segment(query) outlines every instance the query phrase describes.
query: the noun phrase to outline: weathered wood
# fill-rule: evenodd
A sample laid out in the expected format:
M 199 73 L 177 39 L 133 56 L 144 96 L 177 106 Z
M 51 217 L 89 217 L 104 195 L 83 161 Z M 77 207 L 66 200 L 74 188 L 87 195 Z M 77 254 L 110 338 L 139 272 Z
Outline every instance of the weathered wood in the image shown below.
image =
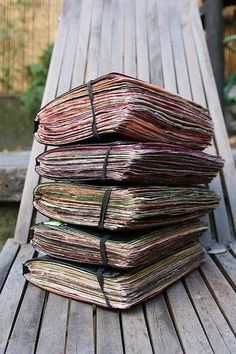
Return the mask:
M 193 33 L 198 55 L 198 59 L 202 76 L 206 97 L 212 118 L 213 118 L 216 142 L 219 153 L 225 160 L 225 164 L 223 172 L 227 194 L 230 204 L 234 226 L 236 226 L 236 173 L 235 166 L 230 146 L 222 112 L 218 98 L 216 87 L 208 53 L 206 43 L 202 29 L 200 18 L 197 12 L 198 10 L 195 2 L 187 2 L 187 0 L 182 0 L 186 2 L 185 6 L 189 8 Z
M 185 49 L 187 62 L 187 66 L 185 70 L 189 72 L 189 77 L 191 86 L 192 96 L 188 96 L 188 98 L 193 98 L 197 102 L 204 106 L 207 106 L 206 101 L 199 64 L 197 58 L 197 50 L 194 44 L 194 40 L 188 8 L 182 6 L 182 1 L 179 5 L 179 13 L 181 17 L 181 23 L 183 30 L 183 36 L 185 45 Z M 217 233 L 217 237 L 220 242 L 229 243 L 231 236 L 227 212 L 225 204 L 223 190 L 221 185 L 220 176 L 217 176 L 214 180 L 209 186 L 213 189 L 220 195 L 221 199 L 219 207 L 214 211 L 214 216 L 216 229 Z M 212 154 L 217 154 L 213 141 L 213 146 L 207 149 L 207 153 L 208 152 Z M 177 81 L 181 82 L 182 80 L 181 75 L 179 80 Z M 186 91 L 184 87 L 183 92 Z M 183 93 L 180 91 L 181 95 Z
M 173 322 L 170 315 L 163 295 L 159 295 L 153 299 L 146 302 L 145 306 L 146 310 L 146 314 L 147 322 L 151 339 L 153 345 L 154 353 L 170 354 L 170 349 L 172 354 L 183 353 L 179 340 L 177 336 Z
M 121 313 L 122 325 L 123 331 L 123 335 L 125 347 L 125 354 L 141 354 L 145 353 L 146 354 L 153 353 L 151 344 L 148 332 L 142 307 L 141 305 L 135 307 Z
M 236 259 L 228 252 L 221 254 L 216 254 L 214 255 L 214 259 L 221 270 L 227 279 L 231 284 L 234 288 L 236 291 Z
M 15 258 L 18 250 L 19 248 L 19 244 L 18 244 L 14 241 L 16 240 L 12 238 L 7 240 L 3 248 L 0 253 L 0 293 L 1 291 L 8 274 L 12 264 L 13 264 Z
M 19 251 L 14 263 L 11 268 L 10 272 L 4 285 L 4 287 L 0 295 L 0 353 L 4 353 L 11 330 L 20 305 L 26 282 L 22 274 L 22 263 L 33 256 L 34 251 L 30 245 L 23 245 Z
M 89 353 L 90 354 L 95 353 L 94 333 L 93 328 L 93 306 L 88 304 L 72 300 L 71 301 L 70 309 L 68 315 L 69 319 L 68 324 L 68 334 L 66 344 L 66 354 L 85 354 Z
M 223 41 L 224 31 L 223 16 L 223 12 L 224 0 L 206 0 L 204 4 L 205 11 L 204 14 L 206 34 L 206 39 L 210 56 L 212 67 L 214 74 L 218 91 L 220 101 L 223 109 L 223 99 L 224 77 L 224 50 Z
M 77 28 L 81 21 L 79 21 L 81 12 L 80 13 L 81 1 L 77 2 L 73 2 L 76 0 L 70 0 L 71 4 L 71 8 L 73 9 L 73 13 L 70 17 L 70 22 L 67 35 L 67 40 L 65 44 L 63 59 L 63 63 L 61 69 L 57 90 L 57 97 L 67 91 L 71 87 L 72 75 L 73 69 L 76 70 L 77 64 L 74 69 L 74 63 L 77 46 L 78 40 L 81 36 L 81 35 Z M 87 5 L 91 1 L 87 0 Z M 83 5 L 86 2 L 82 2 Z M 82 42 L 79 40 L 79 44 Z M 79 45 L 79 51 L 81 49 Z M 69 80 L 69 85 L 68 83 Z
M 112 5 L 113 22 L 112 31 L 112 40 L 111 57 L 111 61 L 110 70 L 113 72 L 123 72 L 123 68 L 124 38 L 124 1 L 122 0 L 113 0 Z
M 163 82 L 162 67 L 161 61 L 160 38 L 160 34 L 158 22 L 156 0 L 149 0 L 147 3 L 147 35 L 148 43 L 149 59 L 150 81 L 154 84 L 161 86 L 163 86 Z
M 234 335 L 208 289 L 205 284 L 199 273 L 197 271 L 185 277 L 186 283 L 189 293 L 191 299 L 193 303 L 198 315 L 201 320 L 201 323 L 209 340 L 211 345 L 214 352 L 215 353 L 223 354 L 236 352 L 236 339 Z
M 10 338 L 6 353 L 9 354 L 16 354 L 16 347 L 18 353 L 30 354 L 34 353 L 38 333 L 39 329 L 41 316 L 44 302 L 45 295 L 45 291 L 36 287 L 29 283 L 26 290 L 14 327 Z
M 106 353 L 109 354 L 117 353 L 115 354 L 123 353 L 122 341 L 120 324 L 119 319 L 119 315 L 118 311 L 113 311 L 102 309 L 98 307 L 97 310 L 97 353 L 100 354 Z
M 97 77 L 98 73 L 99 57 L 100 53 L 101 31 L 102 24 L 103 6 L 103 0 L 97 0 L 93 5 L 93 13 L 91 26 L 91 30 L 88 49 L 87 63 L 87 67 L 85 75 L 85 80 L 86 82 Z
M 204 354 L 213 352 L 199 320 L 196 314 L 182 283 L 180 281 L 167 289 L 167 294 L 169 302 L 170 309 L 172 313 L 172 317 L 175 323 L 175 325 L 185 353 L 193 353 Z
M 192 99 L 192 95 L 191 90 L 189 76 L 189 71 L 187 67 L 184 44 L 183 40 L 183 36 L 181 32 L 181 27 L 178 8 L 178 2 L 176 1 L 167 0 L 168 8 L 168 18 L 166 19 L 166 23 L 169 24 L 169 28 L 171 37 L 172 48 L 176 79 L 177 90 L 179 94 L 188 99 Z M 189 53 L 186 47 L 186 54 Z
M 77 47 L 74 67 L 73 74 L 69 75 L 70 77 L 72 76 L 72 82 L 71 89 L 83 83 L 84 81 L 84 76 L 86 64 L 88 44 L 89 40 L 89 34 L 91 22 L 92 12 L 92 8 L 95 3 L 91 0 L 84 0 L 81 5 L 81 1 L 77 2 L 75 6 L 75 10 L 80 10 L 75 17 L 75 22 L 78 22 L 79 13 L 80 13 L 79 30 L 78 27 L 78 23 L 72 27 L 75 32 L 75 36 L 79 36 L 76 42 L 71 42 L 71 48 L 75 48 L 77 43 Z M 73 50 L 68 50 L 68 55 L 73 55 Z
M 137 63 L 137 76 L 139 79 L 144 80 L 149 82 L 150 80 L 149 66 L 148 51 L 147 25 L 146 20 L 147 16 L 146 15 L 146 5 L 144 1 L 140 0 L 136 0 L 136 35 L 137 41 L 136 41 Z
M 51 353 L 64 354 L 65 345 L 66 337 L 67 315 L 68 309 L 68 300 L 63 297 L 53 294 L 49 294 L 47 302 L 45 306 L 41 327 L 39 335 L 37 348 L 36 353 L 39 354 Z
M 232 310 L 236 308 L 236 297 L 234 291 L 222 273 L 211 258 L 208 256 L 207 262 L 205 262 L 201 269 L 204 279 L 210 290 L 215 300 L 223 313 L 229 324 L 231 328 L 236 335 L 236 311 Z
M 135 0 L 128 0 L 130 1 L 125 1 L 125 20 L 124 49 L 124 73 L 131 76 L 136 77 L 136 45 L 135 24 Z
M 175 70 L 174 66 L 172 49 L 169 29 L 167 25 L 168 17 L 168 10 L 166 1 L 161 2 L 157 1 L 158 24 L 160 33 L 160 41 L 161 57 L 162 65 L 163 79 L 164 87 L 169 90 L 173 92 L 177 92 L 177 88 L 175 78 Z
M 106 74 L 110 71 L 111 55 L 112 33 L 113 16 L 112 11 L 112 0 L 108 0 L 104 2 L 104 8 L 102 20 L 101 39 L 100 53 L 99 62 L 99 66 L 98 75 L 100 76 Z

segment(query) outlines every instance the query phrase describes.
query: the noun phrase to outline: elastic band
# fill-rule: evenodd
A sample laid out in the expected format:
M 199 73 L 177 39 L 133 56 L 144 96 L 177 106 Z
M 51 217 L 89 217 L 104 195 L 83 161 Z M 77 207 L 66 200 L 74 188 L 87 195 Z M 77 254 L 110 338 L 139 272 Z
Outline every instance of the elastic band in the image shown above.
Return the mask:
M 96 117 L 94 108 L 93 101 L 94 97 L 92 89 L 92 80 L 86 84 L 87 86 L 88 93 L 90 101 L 92 114 L 93 118 L 92 125 L 92 132 L 94 137 L 98 140 L 100 140 L 97 129 L 96 121 Z
M 106 294 L 104 290 L 104 280 L 103 273 L 106 269 L 104 267 L 100 267 L 97 272 L 97 279 L 104 296 L 105 301 L 107 306 L 111 309 L 112 309 L 112 307 Z
M 102 262 L 103 265 L 107 267 L 108 265 L 107 257 L 106 246 L 105 244 L 107 240 L 112 236 L 110 235 L 104 235 L 100 240 L 100 251 Z
M 34 124 L 33 133 L 37 132 L 39 125 L 39 121 L 35 121 L 34 119 Z
M 104 193 L 101 209 L 98 225 L 99 230 L 104 228 L 104 222 L 105 216 L 107 209 L 110 197 L 111 191 L 111 189 L 109 188 L 107 188 Z
M 106 153 L 106 155 L 104 161 L 102 172 L 101 176 L 101 180 L 104 181 L 106 180 L 107 166 L 108 158 L 111 151 L 113 147 L 113 145 L 111 145 L 108 149 Z
M 23 275 L 29 273 L 29 269 L 27 265 L 25 264 L 27 263 L 23 263 L 22 265 L 23 269 Z
M 36 156 L 35 161 L 35 167 L 40 165 L 39 161 L 38 160 Z

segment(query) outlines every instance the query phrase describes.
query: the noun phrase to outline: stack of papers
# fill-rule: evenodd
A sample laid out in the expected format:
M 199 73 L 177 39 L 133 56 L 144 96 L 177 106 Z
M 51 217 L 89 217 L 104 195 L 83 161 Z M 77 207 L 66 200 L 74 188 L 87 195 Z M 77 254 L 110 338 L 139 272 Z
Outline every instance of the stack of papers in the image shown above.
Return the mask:
M 213 191 L 200 187 L 173 187 L 157 186 L 135 187 L 124 188 L 70 184 L 62 183 L 45 183 L 37 186 L 34 192 L 34 207 L 41 213 L 53 219 L 77 225 L 90 226 L 113 230 L 127 229 L 132 230 L 175 224 L 188 220 L 194 219 L 201 216 L 217 207 L 219 203 L 219 197 Z
M 212 121 L 206 109 L 196 104 L 159 87 L 121 74 L 111 73 L 95 80 L 88 85 L 82 85 L 60 96 L 42 108 L 35 118 L 35 138 L 42 143 L 52 145 L 59 145 L 85 141 L 89 139 L 102 141 L 107 140 L 112 141 L 124 138 L 139 141 L 152 141 L 177 145 L 201 150 L 210 144 L 213 133 L 213 126 Z
M 172 145 L 165 145 L 157 143 L 114 143 L 112 144 L 104 144 L 78 145 L 70 147 L 63 147 L 50 150 L 38 156 L 37 161 L 36 170 L 40 175 L 49 179 L 71 181 L 103 182 L 129 184 L 184 185 L 202 184 L 209 183 L 216 175 L 223 166 L 223 160 L 219 157 L 210 155 L 201 151 L 192 150 Z
M 112 308 L 125 309 L 144 301 L 158 294 L 169 285 L 195 269 L 201 265 L 204 259 L 205 255 L 204 251 L 199 244 L 194 244 L 166 258 L 148 266 L 142 266 L 132 270 L 122 271 L 106 268 L 73 263 L 49 257 L 37 258 L 28 261 L 24 264 L 23 269 L 24 274 L 27 280 L 42 288 L 67 297 Z

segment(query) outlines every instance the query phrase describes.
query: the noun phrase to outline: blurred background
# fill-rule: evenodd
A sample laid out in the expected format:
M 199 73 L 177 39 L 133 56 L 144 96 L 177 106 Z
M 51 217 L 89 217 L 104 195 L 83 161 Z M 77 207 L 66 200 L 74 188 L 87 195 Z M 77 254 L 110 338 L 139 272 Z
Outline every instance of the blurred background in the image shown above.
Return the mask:
M 39 109 L 43 93 L 60 14 L 62 0 L 0 0 L 0 249 L 8 237 L 13 235 L 29 157 L 32 141 L 32 123 L 34 115 Z
M 62 0 L 0 0 L 0 249 L 7 238 L 13 235 L 31 147 L 32 141 L 32 123 L 34 115 L 39 109 L 43 93 L 60 14 Z M 199 11 L 201 15 L 222 106 L 233 152 L 236 160 L 236 30 L 236 1 L 210 0 L 198 0 Z

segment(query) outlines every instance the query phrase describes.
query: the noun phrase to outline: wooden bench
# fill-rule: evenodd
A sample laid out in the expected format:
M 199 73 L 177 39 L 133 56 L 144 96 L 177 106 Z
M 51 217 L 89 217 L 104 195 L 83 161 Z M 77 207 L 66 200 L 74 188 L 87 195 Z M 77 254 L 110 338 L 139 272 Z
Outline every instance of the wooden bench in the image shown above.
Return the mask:
M 98 353 L 103 354 L 132 353 L 194 353 L 236 353 L 235 335 L 236 331 L 236 249 L 234 241 L 236 226 L 236 173 L 219 102 L 197 6 L 193 0 L 82 0 L 65 0 L 53 53 L 42 105 L 71 88 L 98 76 L 112 71 L 123 72 L 165 87 L 209 107 L 215 126 L 215 143 L 208 151 L 219 154 L 225 158 L 224 172 L 209 185 L 221 195 L 221 206 L 208 218 L 209 230 L 202 238 L 203 244 L 209 249 L 227 247 L 227 252 L 209 255 L 207 261 L 201 268 L 170 287 L 161 295 L 128 311 L 111 311 L 51 294 L 27 283 L 22 275 L 22 262 L 33 256 L 34 250 L 28 243 L 30 225 L 44 219 L 32 208 L 32 191 L 39 182 L 39 176 L 34 172 L 35 157 L 46 148 L 34 141 L 17 223 L 15 237 L 7 241 L 0 255 L 0 354 L 25 354 Z

